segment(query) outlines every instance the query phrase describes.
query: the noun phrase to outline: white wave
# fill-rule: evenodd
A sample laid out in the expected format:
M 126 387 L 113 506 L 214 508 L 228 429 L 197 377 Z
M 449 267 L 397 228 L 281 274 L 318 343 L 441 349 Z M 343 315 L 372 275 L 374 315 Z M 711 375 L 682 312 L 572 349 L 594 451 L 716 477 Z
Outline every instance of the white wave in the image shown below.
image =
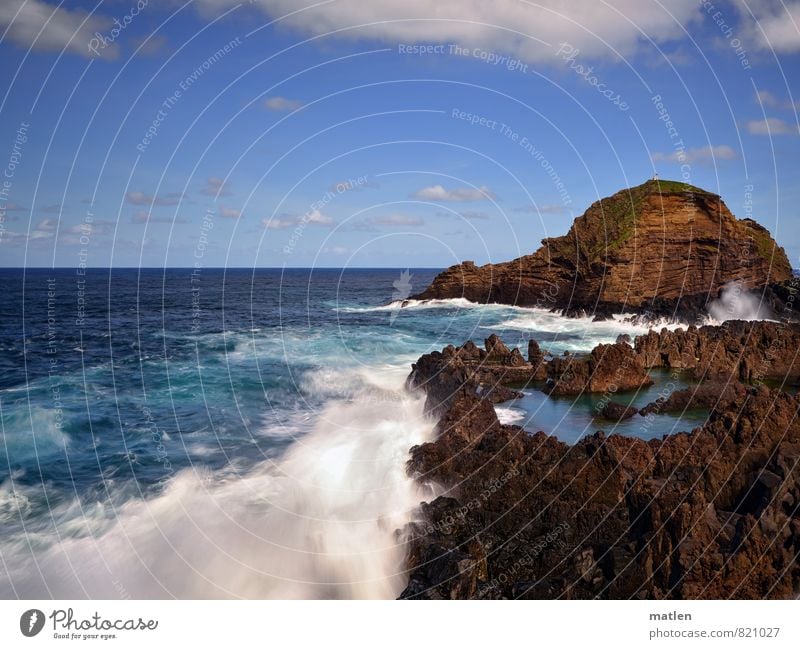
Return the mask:
M 339 307 L 337 310 L 341 312 L 353 313 L 362 312 L 388 312 L 402 310 L 419 310 L 443 308 L 473 308 L 497 306 L 507 308 L 503 305 L 484 304 L 473 302 L 464 298 L 450 298 L 446 299 L 414 300 L 415 299 L 397 300 L 385 305 L 362 307 Z
M 535 333 L 547 333 L 565 337 L 562 347 L 575 351 L 589 351 L 599 344 L 615 342 L 619 335 L 627 334 L 632 337 L 645 334 L 652 329 L 660 330 L 662 328 L 674 329 L 687 326 L 685 324 L 664 321 L 646 324 L 633 322 L 628 314 L 614 314 L 611 319 L 595 322 L 592 317 L 567 317 L 542 309 L 528 309 L 529 313 L 521 314 L 492 325 L 480 325 L 484 329 L 500 330 L 504 329 Z
M 515 424 L 526 419 L 527 414 L 522 410 L 505 406 L 495 406 L 495 411 L 501 424 Z
M 397 387 L 403 385 L 410 371 L 411 364 L 417 359 L 419 355 L 407 355 L 407 357 L 393 357 L 397 362 L 380 366 L 360 366 L 348 367 L 325 365 L 305 373 L 299 382 L 299 386 L 303 392 L 317 396 L 350 399 L 373 400 L 377 395 L 389 393 L 398 398 L 401 394 Z
M 399 384 L 390 400 L 374 400 L 369 394 L 362 400 L 332 402 L 318 413 L 316 425 L 310 433 L 295 443 L 278 463 L 264 462 L 245 474 L 189 470 L 178 473 L 161 494 L 145 500 L 115 491 L 116 504 L 72 502 L 48 509 L 50 514 L 28 517 L 28 499 L 1 497 L 5 518 L 12 508 L 28 522 L 24 529 L 6 535 L 0 550 L 7 573 L 0 571 L 0 592 L 3 596 L 78 598 L 162 597 L 199 598 L 395 598 L 405 584 L 403 539 L 396 531 L 409 521 L 419 502 L 431 496 L 404 472 L 409 448 L 432 437 L 433 423 L 423 415 L 423 396 L 406 392 Z

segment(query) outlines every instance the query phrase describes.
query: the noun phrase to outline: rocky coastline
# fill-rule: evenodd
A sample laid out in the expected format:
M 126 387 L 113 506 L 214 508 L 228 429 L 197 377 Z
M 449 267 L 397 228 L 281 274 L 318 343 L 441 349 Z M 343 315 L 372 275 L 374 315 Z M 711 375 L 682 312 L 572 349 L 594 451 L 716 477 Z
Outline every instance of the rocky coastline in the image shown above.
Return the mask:
M 550 357 L 535 340 L 528 343 L 527 358 L 492 335 L 481 348 L 471 342 L 422 356 L 413 366 L 408 384 L 426 393 L 426 410 L 438 420 L 436 440 L 411 449 L 407 471 L 422 483 L 435 485 L 441 495 L 420 507 L 417 519 L 403 532 L 408 540 L 408 585 L 400 597 L 416 599 L 509 598 L 791 598 L 800 592 L 800 401 L 795 391 L 800 375 L 800 324 L 730 321 L 721 325 L 654 331 L 630 341 L 623 337 L 615 344 L 597 346 L 590 354 Z M 519 397 L 520 386 L 529 384 L 553 395 L 602 394 L 600 416 L 612 420 L 639 416 L 645 427 L 650 416 L 701 405 L 711 411 L 703 427 L 650 440 L 598 431 L 569 446 L 546 432 L 532 432 L 499 422 L 493 404 Z M 658 399 L 638 410 L 619 402 L 620 394 L 648 385 L 653 367 L 693 376 L 694 387 L 665 389 Z

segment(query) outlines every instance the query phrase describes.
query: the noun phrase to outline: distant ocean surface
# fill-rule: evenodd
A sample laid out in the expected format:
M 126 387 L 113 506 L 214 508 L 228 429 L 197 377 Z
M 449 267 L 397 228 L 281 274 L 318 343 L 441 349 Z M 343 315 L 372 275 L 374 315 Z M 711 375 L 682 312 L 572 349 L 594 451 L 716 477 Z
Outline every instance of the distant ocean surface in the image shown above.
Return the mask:
M 423 398 L 403 388 L 412 362 L 425 352 L 496 333 L 526 353 L 528 339 L 535 338 L 549 352 L 586 351 L 623 333 L 637 335 L 647 328 L 622 322 L 563 318 L 545 311 L 449 300 L 398 308 L 390 303 L 424 289 L 438 271 L 429 269 L 275 270 L 148 269 L 90 270 L 83 277 L 71 269 L 0 270 L 0 596 L 5 598 L 278 597 L 396 597 L 405 585 L 402 544 L 395 531 L 410 519 L 418 502 L 436 496 L 436 485 L 421 485 L 404 474 L 409 447 L 431 438 L 434 423 L 423 415 Z M 497 407 L 502 420 L 554 434 L 569 442 L 608 426 L 593 420 L 591 398 L 553 400 L 531 387 L 523 399 Z M 646 432 L 647 438 L 701 425 L 706 413 L 697 411 L 679 420 L 663 414 Z M 653 400 L 658 389 L 658 384 L 633 398 L 638 405 Z M 622 424 L 616 432 L 642 435 L 634 419 Z

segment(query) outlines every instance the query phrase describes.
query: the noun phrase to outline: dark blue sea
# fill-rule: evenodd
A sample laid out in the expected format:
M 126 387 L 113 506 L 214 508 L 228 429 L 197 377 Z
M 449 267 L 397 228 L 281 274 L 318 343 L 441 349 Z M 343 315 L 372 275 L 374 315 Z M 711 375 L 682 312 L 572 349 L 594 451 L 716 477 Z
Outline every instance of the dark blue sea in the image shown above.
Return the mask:
M 395 532 L 413 517 L 416 504 L 437 494 L 437 485 L 420 485 L 404 473 L 409 447 L 432 438 L 433 423 L 423 415 L 423 398 L 404 389 L 411 363 L 422 353 L 471 339 L 480 344 L 493 331 L 526 353 L 528 338 L 535 338 L 551 353 L 584 352 L 623 333 L 638 334 L 646 329 L 621 320 L 566 319 L 546 311 L 446 300 L 399 307 L 399 302 L 425 287 L 438 271 L 429 269 L 272 270 L 268 269 L 88 269 L 0 269 L 0 597 L 136 598 L 141 597 L 395 597 L 404 586 L 402 540 Z M 597 430 L 652 437 L 700 426 L 707 413 L 687 413 L 680 419 L 665 415 L 645 429 L 637 416 L 613 429 L 593 418 L 593 398 L 550 399 L 532 386 L 523 399 L 497 407 L 501 419 L 572 442 Z M 642 405 L 654 399 L 664 378 L 656 375 L 656 386 L 624 399 Z

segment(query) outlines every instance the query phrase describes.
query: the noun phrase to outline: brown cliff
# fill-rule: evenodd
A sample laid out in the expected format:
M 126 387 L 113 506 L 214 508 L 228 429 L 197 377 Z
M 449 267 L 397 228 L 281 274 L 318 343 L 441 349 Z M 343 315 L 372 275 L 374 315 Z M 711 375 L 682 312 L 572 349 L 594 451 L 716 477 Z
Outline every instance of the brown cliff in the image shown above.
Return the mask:
M 658 315 L 674 313 L 681 316 L 702 309 L 728 282 L 738 282 L 743 289 L 757 289 L 786 282 L 793 276 L 785 253 L 762 226 L 750 219 L 736 219 L 719 196 L 684 183 L 653 180 L 593 203 L 584 214 L 576 219 L 566 236 L 545 239 L 537 252 L 508 262 L 478 266 L 468 261 L 444 270 L 417 299 L 464 297 L 475 302 L 492 302 L 560 309 L 570 312 L 652 311 Z

